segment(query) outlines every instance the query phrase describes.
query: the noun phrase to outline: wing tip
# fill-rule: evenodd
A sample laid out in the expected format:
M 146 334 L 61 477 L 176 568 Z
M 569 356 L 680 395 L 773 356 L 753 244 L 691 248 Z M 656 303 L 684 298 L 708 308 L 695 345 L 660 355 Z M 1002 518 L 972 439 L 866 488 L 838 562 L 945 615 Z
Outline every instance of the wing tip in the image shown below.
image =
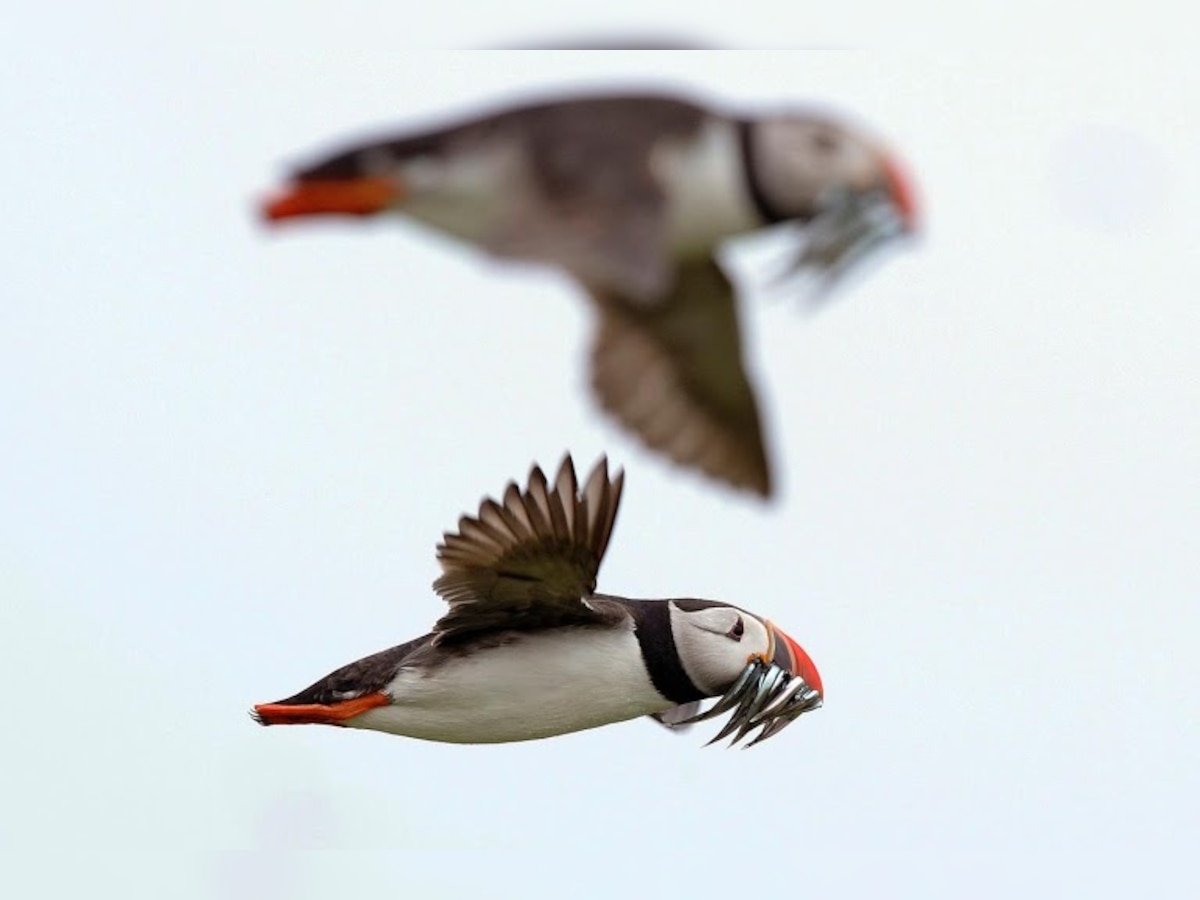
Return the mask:
M 566 452 L 550 486 L 540 465 L 533 463 L 524 491 L 511 481 L 505 489 L 503 505 L 487 496 L 480 505 L 480 517 L 461 516 L 458 531 L 445 532 L 436 552 L 443 573 L 433 583 L 434 590 L 451 608 L 433 627 L 435 647 L 467 634 L 500 628 L 546 627 L 547 622 L 562 624 L 608 622 L 613 613 L 589 604 L 616 517 L 624 481 L 623 469 L 610 476 L 607 456 L 601 455 L 582 486 L 578 481 L 573 456 Z
M 551 483 L 540 464 L 533 461 L 524 488 L 515 480 L 508 481 L 500 500 L 488 495 L 481 500 L 476 515 L 461 514 L 454 530 L 444 531 L 435 553 L 444 573 L 433 584 L 440 594 L 450 573 L 466 567 L 486 567 L 492 565 L 506 553 L 526 543 L 545 538 L 565 539 L 587 546 L 596 553 L 598 566 L 614 522 L 624 483 L 625 469 L 618 468 L 610 474 L 608 456 L 602 453 L 581 485 L 571 451 L 565 451 Z M 498 516 L 503 516 L 504 530 L 489 524 Z

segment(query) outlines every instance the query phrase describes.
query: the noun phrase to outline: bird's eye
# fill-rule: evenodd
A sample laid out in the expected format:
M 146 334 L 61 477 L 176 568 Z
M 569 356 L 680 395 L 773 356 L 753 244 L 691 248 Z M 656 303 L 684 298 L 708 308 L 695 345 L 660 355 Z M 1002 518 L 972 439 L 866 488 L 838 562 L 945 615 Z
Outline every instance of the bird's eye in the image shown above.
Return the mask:
M 817 130 L 812 133 L 811 138 L 812 145 L 815 150 L 824 155 L 831 155 L 839 149 L 839 143 L 837 135 L 829 131 Z
M 738 616 L 735 623 L 727 633 L 727 636 L 736 641 L 740 641 L 744 633 L 744 623 L 742 617 Z

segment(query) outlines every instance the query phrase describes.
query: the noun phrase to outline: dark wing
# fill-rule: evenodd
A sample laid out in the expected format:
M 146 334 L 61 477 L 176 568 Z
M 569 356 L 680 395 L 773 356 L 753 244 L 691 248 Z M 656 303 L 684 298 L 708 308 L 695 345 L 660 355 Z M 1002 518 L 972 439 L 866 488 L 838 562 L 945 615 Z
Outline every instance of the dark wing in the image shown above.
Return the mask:
M 684 264 L 678 271 L 676 284 L 662 302 L 648 307 L 595 287 L 591 291 L 601 316 L 592 356 L 592 384 L 601 404 L 651 448 L 663 452 L 676 463 L 698 469 L 712 477 L 769 497 L 771 480 L 755 393 L 744 369 L 737 309 L 733 288 L 714 258 Z
M 682 100 L 652 96 L 589 97 L 522 108 L 497 119 L 496 128 L 508 132 L 522 145 L 537 201 L 524 208 L 510 208 L 505 226 L 493 235 L 487 246 L 495 253 L 559 264 L 585 283 L 604 284 L 644 304 L 656 300 L 669 286 L 672 271 L 667 244 L 667 210 L 664 189 L 652 165 L 658 148 L 694 137 L 708 115 L 702 108 Z
M 434 626 L 435 643 L 444 643 L 481 632 L 510 629 L 531 630 L 574 624 L 604 624 L 624 618 L 623 607 L 591 596 L 618 510 L 623 484 L 623 472 L 610 479 L 604 457 L 597 463 L 581 491 L 569 455 L 563 460 L 552 488 L 540 468 L 534 465 L 523 493 L 514 482 L 509 484 L 501 502 L 485 498 L 476 517 L 462 516 L 456 533 L 447 533 L 436 551 L 444 573 L 433 586 L 451 608 Z

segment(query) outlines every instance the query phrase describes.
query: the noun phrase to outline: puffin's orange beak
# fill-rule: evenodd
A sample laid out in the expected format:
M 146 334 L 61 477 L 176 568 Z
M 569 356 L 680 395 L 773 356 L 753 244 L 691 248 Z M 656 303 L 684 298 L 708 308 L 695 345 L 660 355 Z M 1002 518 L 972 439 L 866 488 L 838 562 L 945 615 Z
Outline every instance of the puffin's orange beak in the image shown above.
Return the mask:
M 275 725 L 316 724 L 341 725 L 347 720 L 374 708 L 387 705 L 392 702 L 386 693 L 375 692 L 357 698 L 330 704 L 289 704 L 284 702 L 255 705 L 252 715 L 263 726 Z
M 404 199 L 398 184 L 387 178 L 365 177 L 351 179 L 298 181 L 289 186 L 285 192 L 264 202 L 261 209 L 264 218 L 270 223 L 289 218 L 324 215 L 368 216 L 382 211 Z
M 891 155 L 883 153 L 880 158 L 887 190 L 906 230 L 915 231 L 918 225 L 918 216 L 916 194 L 911 178 L 906 169 Z
M 823 699 L 823 687 L 820 675 L 812 660 L 799 644 L 770 621 L 765 622 L 769 634 L 772 650 L 771 662 L 793 675 L 799 676 L 809 687 L 816 690 Z

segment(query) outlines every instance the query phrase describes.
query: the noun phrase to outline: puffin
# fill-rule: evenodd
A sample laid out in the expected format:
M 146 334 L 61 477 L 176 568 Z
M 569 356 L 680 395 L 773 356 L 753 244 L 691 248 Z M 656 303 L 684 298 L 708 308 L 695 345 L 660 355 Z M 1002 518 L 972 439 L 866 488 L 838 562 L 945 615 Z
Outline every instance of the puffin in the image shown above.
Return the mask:
M 772 473 L 756 390 L 747 372 L 735 286 L 718 257 L 725 240 L 772 226 L 791 229 L 796 250 L 789 274 L 807 276 L 816 296 L 873 251 L 916 230 L 916 194 L 903 166 L 878 138 L 824 111 L 790 109 L 754 115 L 716 109 L 685 98 L 655 94 L 569 96 L 526 102 L 428 129 L 352 142 L 296 168 L 261 206 L 261 216 L 271 224 L 317 216 L 403 216 L 500 257 L 558 267 L 579 283 L 598 317 L 590 354 L 590 384 L 598 405 L 653 452 L 732 487 L 766 498 L 772 495 Z
M 748 739 L 747 747 L 769 737 L 823 703 L 823 684 L 814 663 L 799 644 L 766 618 L 725 602 L 700 599 L 633 599 L 596 592 L 597 576 L 618 512 L 624 481 L 622 470 L 610 477 L 606 458 L 601 457 L 581 488 L 569 453 L 551 483 L 535 463 L 523 489 L 510 481 L 500 499 L 484 498 L 475 516 L 461 516 L 456 532 L 445 533 L 436 553 L 443 573 L 432 586 L 449 607 L 429 633 L 346 665 L 286 699 L 254 706 L 252 716 L 261 725 L 325 724 L 458 744 L 490 744 L 547 738 L 647 716 L 675 730 L 729 712 L 731 717 L 712 742 L 732 735 L 731 744 Z M 708 697 L 719 699 L 705 712 L 701 706 Z

